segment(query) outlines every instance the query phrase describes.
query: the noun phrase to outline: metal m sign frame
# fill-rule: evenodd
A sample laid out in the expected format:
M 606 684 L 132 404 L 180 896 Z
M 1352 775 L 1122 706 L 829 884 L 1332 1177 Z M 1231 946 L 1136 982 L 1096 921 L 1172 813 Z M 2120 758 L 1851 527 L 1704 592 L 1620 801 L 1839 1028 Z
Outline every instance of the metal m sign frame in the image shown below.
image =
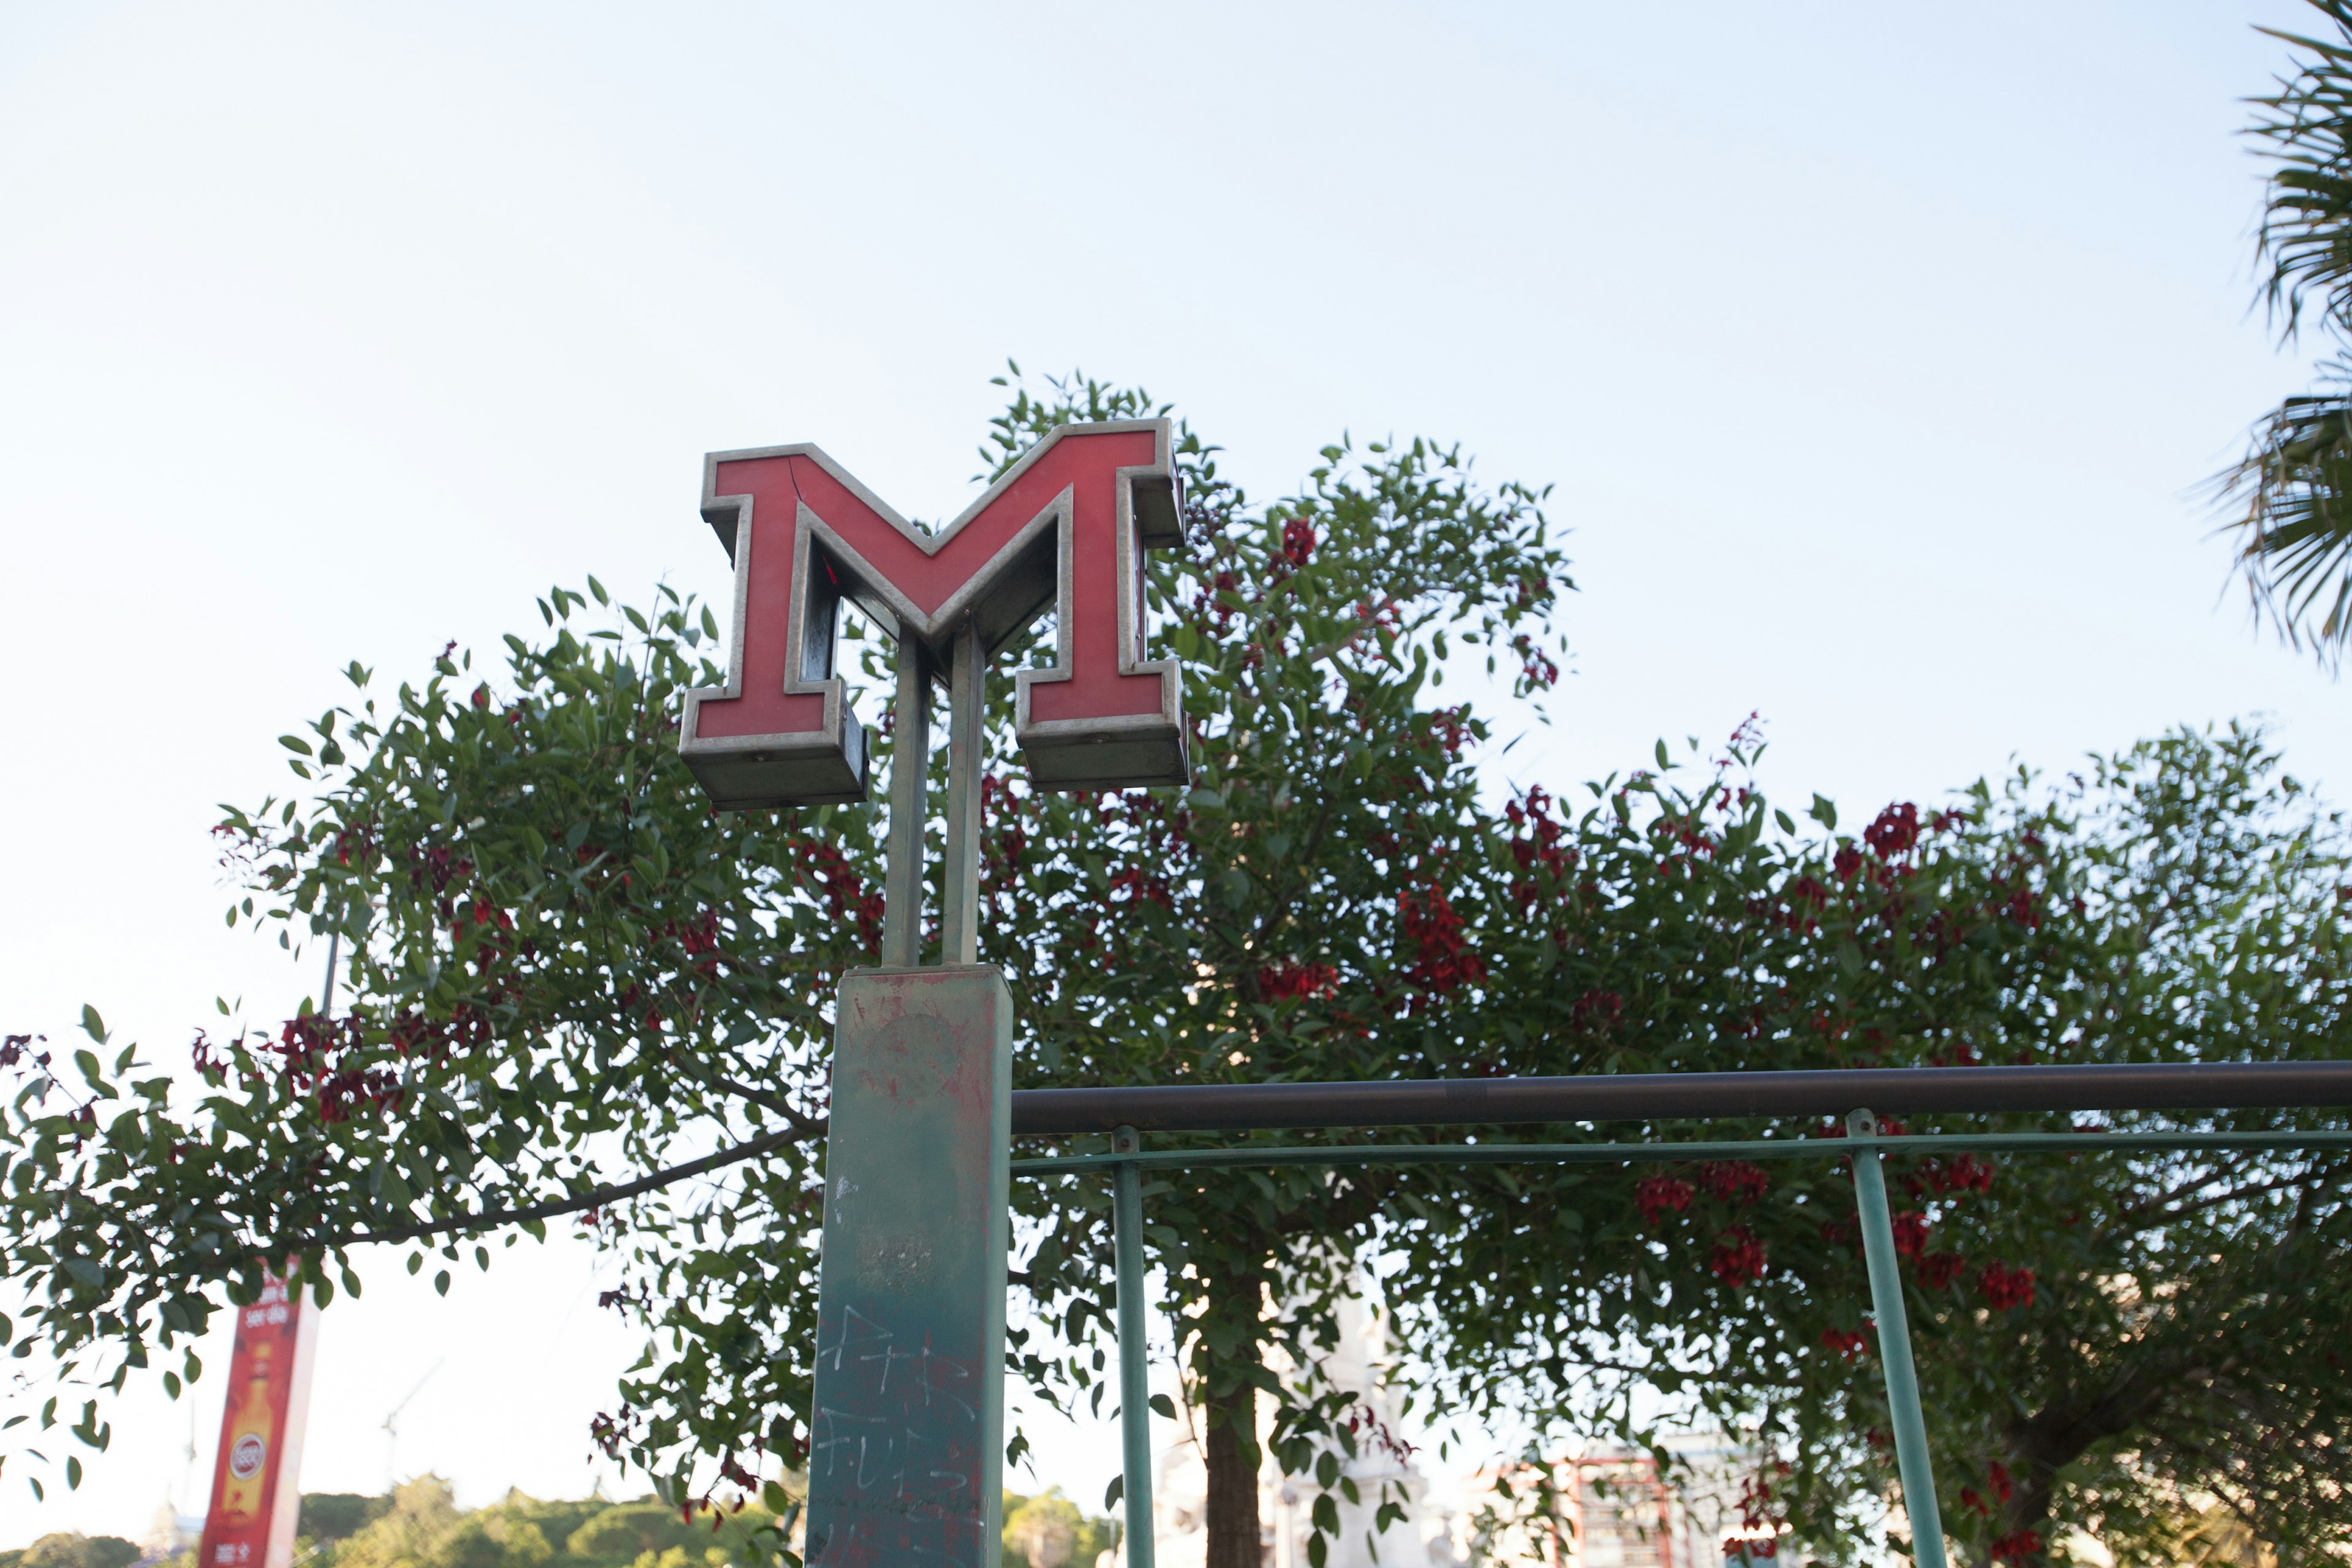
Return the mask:
M 997 653 L 1050 607 L 1058 637 L 1056 667 L 1016 675 L 1016 739 L 1034 781 L 1046 788 L 1125 787 L 1187 781 L 1177 664 L 1142 659 L 1141 551 L 1179 542 L 1181 524 L 1168 420 L 1057 427 L 961 515 L 935 534 L 914 527 L 815 447 L 803 444 L 708 455 L 701 510 L 734 561 L 733 636 L 728 685 L 688 694 L 680 751 L 716 805 L 732 808 L 863 800 L 866 795 L 866 744 L 835 666 L 839 604 L 853 600 L 892 637 L 929 650 L 947 668 L 958 640 L 976 637 L 983 656 Z
M 1012 1006 L 1002 973 L 976 963 L 980 812 L 988 664 L 1050 609 L 1056 663 L 1015 675 L 1015 737 L 1034 784 L 1049 789 L 1120 788 L 1190 782 L 1177 664 L 1143 658 L 1143 550 L 1181 542 L 1181 499 L 1166 419 L 1057 427 L 948 525 L 929 533 L 901 517 L 814 445 L 712 453 L 705 458 L 702 512 L 731 555 L 735 578 L 728 683 L 687 694 L 679 750 L 713 805 L 730 810 L 867 799 L 869 742 L 835 668 L 840 605 L 854 602 L 898 643 L 882 964 L 845 976 L 838 999 L 825 1171 L 806 1559 L 814 1568 L 983 1568 L 996 1562 L 1002 1521 L 1002 1378 L 1008 1242 Z M 932 688 L 944 678 L 950 713 L 940 964 L 923 967 L 922 868 Z

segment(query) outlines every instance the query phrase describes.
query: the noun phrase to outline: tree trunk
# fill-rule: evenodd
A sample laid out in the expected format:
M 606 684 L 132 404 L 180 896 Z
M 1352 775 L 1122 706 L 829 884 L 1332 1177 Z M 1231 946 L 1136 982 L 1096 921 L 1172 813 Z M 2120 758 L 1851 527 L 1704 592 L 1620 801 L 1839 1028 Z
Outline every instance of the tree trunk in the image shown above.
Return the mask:
M 1264 1288 L 1262 1277 L 1249 1267 L 1234 1268 L 1229 1256 L 1226 1268 L 1210 1272 L 1205 1329 L 1213 1323 L 1217 1332 L 1196 1346 L 1196 1366 L 1202 1373 L 1205 1415 L 1205 1568 L 1263 1568 L 1258 1481 L 1260 1458 L 1255 1424 L 1255 1385 L 1246 1378 L 1261 1365 L 1260 1321 Z M 1227 1347 L 1219 1354 L 1204 1354 L 1212 1342 Z
M 2002 1540 L 2028 1531 L 2040 1540 L 2041 1561 L 2050 1561 L 2053 1531 L 2050 1516 L 2059 1470 L 2100 1441 L 2133 1430 L 2163 1404 L 2170 1377 L 2147 1374 L 2135 1368 L 2095 1393 L 2050 1405 L 2014 1430 L 2011 1446 L 2014 1489 L 1996 1518 Z M 1980 1568 L 1992 1568 L 1990 1546 L 1975 1557 Z M 2021 1563 L 2035 1560 L 2030 1552 L 2017 1559 Z
M 1263 1568 L 1255 1432 L 1255 1389 L 1245 1381 L 1223 1396 L 1210 1395 L 1205 1447 L 1206 1485 L 1206 1568 Z

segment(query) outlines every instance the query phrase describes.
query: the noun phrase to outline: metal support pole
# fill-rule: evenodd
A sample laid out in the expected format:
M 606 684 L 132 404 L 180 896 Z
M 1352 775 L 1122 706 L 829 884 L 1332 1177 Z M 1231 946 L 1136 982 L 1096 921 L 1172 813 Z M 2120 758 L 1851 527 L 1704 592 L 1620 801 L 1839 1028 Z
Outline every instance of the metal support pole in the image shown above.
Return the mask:
M 885 968 L 917 968 L 921 958 L 924 831 L 926 817 L 926 778 L 929 755 L 929 687 L 926 655 L 910 630 L 901 627 L 897 647 L 897 691 L 893 726 L 894 757 L 890 785 L 885 881 L 885 912 L 881 963 Z
M 1946 1568 L 1945 1546 L 1907 1324 L 1907 1316 L 1876 1136 L 1878 1121 L 1869 1110 L 1855 1110 L 1847 1116 L 1849 1137 L 1866 1145 L 1854 1150 L 1853 1161 L 1860 1223 L 1904 1498 L 1916 1568 Z
M 333 999 L 340 953 L 340 923 L 341 912 L 339 908 L 337 914 L 338 922 L 331 931 L 319 1015 L 323 1017 L 332 1017 Z
M 1114 1232 L 1123 1458 L 1123 1493 L 1127 1568 L 1154 1568 L 1154 1530 L 1150 1474 L 1150 1396 L 1146 1347 L 1145 1266 L 1142 1234 L 1141 1173 L 1132 1163 L 1117 1165 L 1114 1176 Z M 1140 1136 L 1133 1127 L 1121 1126 L 1113 1134 L 1113 1152 L 1133 1154 L 1141 1152 Z
M 978 888 L 982 816 L 981 785 L 985 765 L 984 731 L 986 654 L 976 629 L 968 622 L 954 635 L 950 674 L 946 842 L 941 889 L 942 963 L 971 964 L 977 963 Z

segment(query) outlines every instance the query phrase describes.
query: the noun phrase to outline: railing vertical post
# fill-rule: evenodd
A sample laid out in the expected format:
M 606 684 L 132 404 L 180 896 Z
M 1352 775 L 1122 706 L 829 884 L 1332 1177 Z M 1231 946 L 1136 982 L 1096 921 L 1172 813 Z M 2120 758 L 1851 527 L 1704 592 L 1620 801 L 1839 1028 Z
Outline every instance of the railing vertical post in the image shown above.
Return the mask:
M 1867 1146 L 1855 1148 L 1853 1162 L 1860 1223 L 1901 1481 L 1916 1568 L 1946 1568 L 1945 1544 L 1907 1325 L 1907 1316 L 1880 1157 L 1875 1144 L 1877 1123 L 1874 1112 L 1858 1109 L 1848 1115 L 1849 1137 Z
M 1140 1168 L 1128 1162 L 1114 1170 L 1114 1234 L 1119 1367 L 1119 1394 L 1123 1443 L 1123 1494 L 1127 1568 L 1154 1568 L 1154 1531 L 1150 1469 L 1150 1398 L 1146 1340 L 1145 1284 Z M 1121 1126 L 1113 1134 L 1113 1152 L 1129 1154 L 1140 1152 L 1141 1138 L 1134 1127 Z

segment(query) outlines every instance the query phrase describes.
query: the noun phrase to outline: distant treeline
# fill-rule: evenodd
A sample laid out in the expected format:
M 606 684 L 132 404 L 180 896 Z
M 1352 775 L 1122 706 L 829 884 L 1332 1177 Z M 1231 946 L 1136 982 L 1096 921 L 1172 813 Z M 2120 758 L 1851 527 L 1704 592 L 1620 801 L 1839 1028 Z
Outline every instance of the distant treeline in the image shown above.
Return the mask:
M 131 1542 L 114 1536 L 85 1536 L 79 1532 L 67 1531 L 44 1535 L 25 1549 L 0 1551 L 0 1568 L 125 1568 L 142 1555 L 142 1549 Z
M 741 1556 L 736 1549 L 747 1531 L 772 1520 L 757 1508 L 683 1518 L 679 1510 L 652 1498 L 617 1502 L 601 1499 L 547 1501 L 511 1490 L 498 1503 L 468 1511 L 457 1508 L 449 1482 L 430 1474 L 400 1486 L 389 1498 L 323 1493 L 305 1495 L 298 1525 L 299 1568 L 720 1568 Z
M 457 1509 L 449 1482 L 431 1474 L 408 1482 L 388 1496 L 327 1493 L 304 1494 L 298 1523 L 297 1568 L 723 1568 L 742 1559 L 737 1549 L 746 1533 L 773 1520 L 758 1507 L 682 1519 L 679 1510 L 654 1500 L 544 1501 L 513 1490 L 499 1502 L 472 1511 Z M 1036 1498 L 1005 1494 L 1004 1559 L 1009 1568 L 1093 1568 L 1097 1555 L 1114 1543 L 1112 1522 L 1086 1516 L 1055 1489 Z M 122 1538 L 58 1531 L 21 1550 L 0 1551 L 0 1568 L 128 1568 L 143 1556 L 141 1547 Z M 181 1553 L 164 1568 L 196 1568 L 194 1550 Z

